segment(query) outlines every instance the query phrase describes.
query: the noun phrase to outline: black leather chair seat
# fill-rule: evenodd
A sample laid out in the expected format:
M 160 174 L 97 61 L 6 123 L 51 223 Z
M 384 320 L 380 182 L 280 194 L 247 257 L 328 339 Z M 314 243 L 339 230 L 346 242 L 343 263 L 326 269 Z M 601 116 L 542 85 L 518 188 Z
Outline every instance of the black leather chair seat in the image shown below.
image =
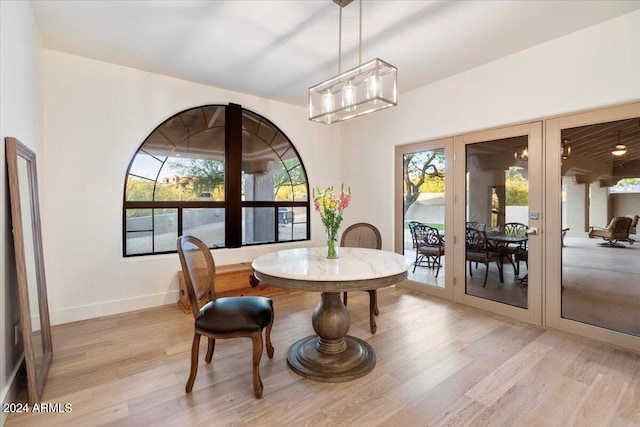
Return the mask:
M 196 328 L 208 331 L 213 333 L 250 332 L 260 330 L 270 323 L 272 314 L 272 300 L 268 298 L 256 296 L 245 296 L 241 297 L 229 297 L 219 298 L 206 304 L 200 311 L 200 316 L 196 319 L 195 324 Z

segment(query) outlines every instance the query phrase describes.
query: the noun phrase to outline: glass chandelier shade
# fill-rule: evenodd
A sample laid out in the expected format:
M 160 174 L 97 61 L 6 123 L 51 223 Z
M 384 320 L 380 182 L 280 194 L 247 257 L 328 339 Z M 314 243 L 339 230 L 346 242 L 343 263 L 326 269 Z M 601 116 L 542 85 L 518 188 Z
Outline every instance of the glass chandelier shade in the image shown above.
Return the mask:
M 623 156 L 625 153 L 626 155 L 626 146 L 622 144 L 617 144 L 612 152 L 612 155 L 617 156 Z
M 397 68 L 378 58 L 376 58 L 314 86 L 309 89 L 309 119 L 318 122 L 328 124 L 334 123 L 380 110 L 397 105 Z
M 625 155 L 627 151 L 626 145 L 622 144 L 620 140 L 620 135 L 621 131 L 618 131 L 617 145 L 613 148 L 612 155 L 617 157 Z

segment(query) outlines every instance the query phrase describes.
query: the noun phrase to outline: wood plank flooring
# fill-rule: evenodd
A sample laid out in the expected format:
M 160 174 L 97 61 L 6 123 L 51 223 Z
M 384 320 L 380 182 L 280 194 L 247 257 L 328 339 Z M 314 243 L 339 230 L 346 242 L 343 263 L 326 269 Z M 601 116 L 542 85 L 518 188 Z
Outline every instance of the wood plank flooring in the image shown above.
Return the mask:
M 314 293 L 293 292 L 273 296 L 276 315 L 272 336 L 276 356 L 269 360 L 264 352 L 261 369 L 265 395 L 260 401 L 253 397 L 251 371 L 251 342 L 247 339 L 218 340 L 212 365 L 204 364 L 205 345 L 201 345 L 200 366 L 192 394 L 183 392 L 188 373 L 193 320 L 174 304 L 167 306 L 53 327 L 54 358 L 42 401 L 72 405 L 71 413 L 9 414 L 5 426 L 149 426 L 196 426 L 514 426 L 640 426 L 640 356 L 445 301 L 391 287 L 379 290 L 378 332 L 373 336 L 368 329 L 368 293 L 350 292 L 349 303 L 352 319 L 350 334 L 367 340 L 376 349 L 378 362 L 371 374 L 351 382 L 335 384 L 316 382 L 299 377 L 285 365 L 289 345 L 313 332 L 310 317 L 319 297 Z

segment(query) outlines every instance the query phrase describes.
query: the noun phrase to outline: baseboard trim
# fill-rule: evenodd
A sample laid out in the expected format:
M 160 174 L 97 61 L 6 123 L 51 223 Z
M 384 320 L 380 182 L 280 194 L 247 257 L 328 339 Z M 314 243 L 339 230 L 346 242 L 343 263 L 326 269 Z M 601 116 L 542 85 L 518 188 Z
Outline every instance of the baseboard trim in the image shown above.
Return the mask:
M 17 394 L 18 390 L 18 383 L 20 379 L 18 374 L 24 362 L 24 353 L 22 353 L 17 363 L 12 372 L 6 385 L 2 390 L 2 403 L 3 409 L 6 404 L 13 402 Z M 0 426 L 4 426 L 8 416 L 8 414 L 3 411 L 0 411 Z
M 111 315 L 176 303 L 179 298 L 178 290 L 172 290 L 167 292 L 140 296 L 73 307 L 54 310 L 50 310 L 51 325 L 55 325 L 96 318 Z

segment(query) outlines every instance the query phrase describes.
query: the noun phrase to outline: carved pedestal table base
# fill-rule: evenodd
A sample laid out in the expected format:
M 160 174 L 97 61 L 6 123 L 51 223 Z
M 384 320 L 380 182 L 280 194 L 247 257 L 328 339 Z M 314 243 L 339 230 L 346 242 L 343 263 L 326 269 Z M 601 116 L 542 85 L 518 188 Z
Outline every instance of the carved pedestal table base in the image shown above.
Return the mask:
M 376 361 L 376 356 L 373 347 L 361 339 L 346 335 L 350 325 L 350 315 L 340 298 L 340 293 L 330 292 L 322 292 L 320 302 L 313 313 L 312 320 L 314 329 L 317 334 L 302 339 L 293 344 L 289 351 L 287 361 L 292 370 L 304 377 L 325 382 L 340 382 L 349 381 L 364 376 L 374 368 Z
M 349 311 L 339 298 L 343 291 L 367 290 L 376 289 L 394 284 L 405 279 L 411 261 L 400 255 L 390 252 L 369 249 L 351 248 L 341 248 L 340 258 L 329 260 L 324 256 L 326 249 L 318 248 L 287 250 L 264 255 L 256 259 L 252 264 L 257 278 L 264 283 L 291 289 L 321 292 L 321 298 L 312 316 L 313 328 L 317 335 L 308 336 L 291 345 L 287 358 L 288 364 L 293 371 L 306 378 L 326 382 L 345 382 L 364 376 L 373 369 L 376 363 L 376 355 L 372 346 L 363 340 L 347 335 L 351 321 Z

